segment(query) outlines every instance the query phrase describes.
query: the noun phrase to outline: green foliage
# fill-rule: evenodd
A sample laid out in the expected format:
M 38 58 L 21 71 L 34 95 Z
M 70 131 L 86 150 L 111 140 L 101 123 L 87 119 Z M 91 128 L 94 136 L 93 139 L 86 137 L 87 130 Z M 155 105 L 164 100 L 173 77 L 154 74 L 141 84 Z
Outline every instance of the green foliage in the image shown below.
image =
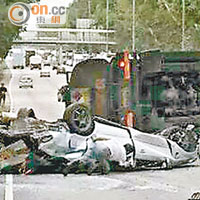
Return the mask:
M 136 49 L 140 50 L 158 48 L 165 50 L 181 50 L 182 32 L 182 0 L 135 0 L 136 6 L 136 25 L 135 29 L 136 35 L 135 41 L 136 45 Z M 122 49 L 127 48 L 131 49 L 132 41 L 132 0 L 109 0 L 109 29 L 115 29 L 116 33 L 117 49 L 121 50 Z M 77 0 L 72 5 L 69 10 L 68 21 L 68 27 L 75 27 L 76 18 L 94 18 L 96 27 L 106 28 L 106 0 Z M 185 0 L 185 45 L 187 50 L 196 50 L 200 48 L 200 0 Z M 88 11 L 89 1 L 91 2 L 91 16 Z
M 1 12 L 0 19 L 0 36 L 1 34 L 0 41 L 0 58 L 4 58 L 6 55 L 9 49 L 11 48 L 13 40 L 14 39 L 19 36 L 18 35 L 21 28 L 14 25 L 9 21 L 8 16 L 8 12 L 9 8 L 13 3 L 18 2 L 20 2 L 17 0 L 0 0 L 0 14 Z M 27 3 L 31 1 L 25 0 L 20 0 L 21 3 L 22 2 Z

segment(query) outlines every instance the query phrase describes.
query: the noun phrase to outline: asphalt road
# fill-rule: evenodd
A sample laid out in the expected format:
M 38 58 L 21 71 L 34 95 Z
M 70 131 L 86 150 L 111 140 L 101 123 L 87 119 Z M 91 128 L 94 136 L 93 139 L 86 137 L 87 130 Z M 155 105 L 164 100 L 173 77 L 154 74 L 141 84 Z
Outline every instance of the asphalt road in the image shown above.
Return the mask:
M 51 77 L 40 77 L 40 71 L 38 70 L 33 70 L 25 69 L 23 70 L 12 70 L 12 78 L 9 86 L 12 102 L 11 100 L 12 106 L 12 110 L 16 111 L 20 108 L 25 107 L 33 108 L 38 118 L 47 120 L 52 121 L 59 119 L 57 118 L 62 118 L 62 117 L 64 110 L 64 103 L 61 103 L 57 101 L 57 92 L 60 87 L 66 84 L 66 78 L 64 74 L 62 74 L 56 75 L 56 71 L 51 70 L 50 73 L 51 73 Z M 33 88 L 19 88 L 19 80 L 20 76 L 24 75 L 27 74 L 31 76 L 33 80 Z
M 200 191 L 200 181 L 199 177 L 200 171 L 200 167 L 189 167 L 185 168 L 180 168 L 167 171 L 163 170 L 157 170 L 137 171 L 129 173 L 114 173 L 104 176 L 96 175 L 88 176 L 84 174 L 71 174 L 66 177 L 62 175 L 15 175 L 13 178 L 13 199 L 16 200 L 68 200 L 103 200 L 107 199 L 112 200 L 134 200 L 132 199 L 141 200 L 175 200 L 182 199 L 186 200 L 190 198 L 193 193 Z M 3 195 L 2 187 L 3 189 L 2 182 L 0 182 L 0 195 Z M 3 179 L 2 175 L 0 179 Z
M 107 199 L 112 200 L 163 200 L 168 200 L 189 199 L 194 192 L 200 192 L 200 168 L 197 164 L 193 167 L 178 168 L 170 170 L 147 170 L 131 172 L 118 173 L 114 173 L 104 176 L 96 175 L 88 176 L 84 174 L 71 174 L 66 177 L 58 174 L 34 175 L 12 175 L 13 181 L 6 180 L 5 182 L 6 176 L 0 176 L 0 199 L 11 200 L 72 200 L 103 200 Z M 14 110 L 28 106 L 34 109 L 38 118 L 49 120 L 55 120 L 63 116 L 64 106 L 62 103 L 58 103 L 56 94 L 59 87 L 65 84 L 65 75 L 57 75 L 52 70 L 51 74 L 51 78 L 39 78 L 39 71 L 20 70 L 22 71 L 14 70 L 13 77 L 10 86 L 11 95 L 13 99 L 12 105 Z M 19 89 L 18 84 L 19 76 L 23 73 L 29 74 L 33 77 L 34 85 L 34 89 Z M 5 199 L 5 193 L 7 193 L 7 199 Z

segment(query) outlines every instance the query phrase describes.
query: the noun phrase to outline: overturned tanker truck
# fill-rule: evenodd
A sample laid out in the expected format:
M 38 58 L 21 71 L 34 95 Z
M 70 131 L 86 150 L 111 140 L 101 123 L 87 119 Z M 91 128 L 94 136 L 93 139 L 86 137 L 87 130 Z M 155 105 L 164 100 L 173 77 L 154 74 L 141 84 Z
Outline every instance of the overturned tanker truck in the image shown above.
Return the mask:
M 139 53 L 132 56 L 126 51 L 118 54 L 109 62 L 103 59 L 89 59 L 77 64 L 74 69 L 69 82 L 69 75 L 67 72 L 67 83 L 69 87 L 68 91 L 70 98 L 70 103 L 79 102 L 83 102 L 89 107 L 92 114 L 100 116 L 104 118 L 127 126 L 139 128 L 141 130 L 152 132 L 156 130 L 160 130 L 174 123 L 179 123 L 184 121 L 195 122 L 199 121 L 200 107 L 200 52 L 162 52 L 158 50 L 152 50 Z

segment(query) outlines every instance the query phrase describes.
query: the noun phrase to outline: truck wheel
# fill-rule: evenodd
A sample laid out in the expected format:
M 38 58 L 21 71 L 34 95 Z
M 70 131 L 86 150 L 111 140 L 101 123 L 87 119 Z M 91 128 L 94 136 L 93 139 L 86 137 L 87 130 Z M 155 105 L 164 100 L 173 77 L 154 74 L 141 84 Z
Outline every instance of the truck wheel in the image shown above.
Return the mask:
M 83 104 L 82 104 L 74 103 L 76 104 L 72 104 L 67 107 L 64 113 L 63 118 L 67 123 L 71 131 L 72 132 L 76 133 L 79 135 L 83 136 L 87 136 L 91 134 L 93 132 L 94 128 L 95 125 L 89 110 L 87 106 Z

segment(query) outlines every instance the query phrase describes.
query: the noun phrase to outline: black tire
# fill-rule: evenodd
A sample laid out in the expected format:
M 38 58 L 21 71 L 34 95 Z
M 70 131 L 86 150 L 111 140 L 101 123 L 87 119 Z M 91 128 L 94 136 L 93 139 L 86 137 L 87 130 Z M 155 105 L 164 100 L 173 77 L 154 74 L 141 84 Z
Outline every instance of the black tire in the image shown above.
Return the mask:
M 36 119 L 36 116 L 34 111 L 31 107 L 27 112 L 27 116 L 32 118 Z
M 93 132 L 95 125 L 89 110 L 87 106 L 83 104 L 82 104 L 74 103 L 76 104 L 72 104 L 67 107 L 64 113 L 63 118 L 65 120 L 69 127 L 71 132 L 83 136 L 88 136 Z

